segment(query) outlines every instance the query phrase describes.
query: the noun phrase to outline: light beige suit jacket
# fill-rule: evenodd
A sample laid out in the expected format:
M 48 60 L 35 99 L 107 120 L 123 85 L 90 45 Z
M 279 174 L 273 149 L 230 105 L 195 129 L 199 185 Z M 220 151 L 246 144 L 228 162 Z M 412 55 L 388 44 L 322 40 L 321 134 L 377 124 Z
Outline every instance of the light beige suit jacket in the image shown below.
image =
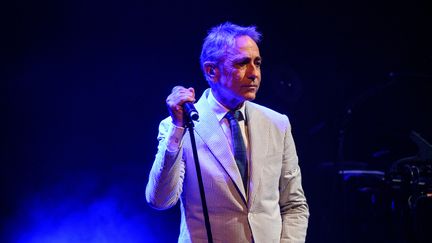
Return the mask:
M 289 120 L 286 116 L 251 102 L 245 102 L 250 147 L 249 178 L 249 189 L 246 195 L 239 171 L 223 131 L 216 117 L 209 109 L 207 101 L 208 89 L 195 105 L 201 118 L 195 124 L 195 135 L 214 242 L 255 242 L 259 243 L 278 242 L 305 242 L 309 213 L 301 182 L 301 175 Z M 179 242 L 207 242 L 207 238 L 190 140 L 188 132 L 184 135 L 181 149 L 176 153 L 167 152 L 167 138 L 172 119 L 168 118 L 160 123 L 158 138 L 159 142 L 158 151 L 151 171 L 146 189 L 146 199 L 153 208 L 164 209 L 174 206 L 180 198 L 181 204 L 181 225 Z

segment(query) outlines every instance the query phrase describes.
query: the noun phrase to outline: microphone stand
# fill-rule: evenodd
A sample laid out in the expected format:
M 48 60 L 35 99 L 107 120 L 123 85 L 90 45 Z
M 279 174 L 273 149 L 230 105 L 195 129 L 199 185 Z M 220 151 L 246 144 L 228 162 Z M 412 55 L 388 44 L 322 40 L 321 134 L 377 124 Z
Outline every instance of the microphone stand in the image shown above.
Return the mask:
M 205 223 L 206 230 L 208 241 L 209 243 L 213 243 L 213 241 L 210 223 L 208 211 L 206 201 L 205 194 L 202 177 L 201 170 L 199 162 L 194 133 L 194 124 L 192 119 L 187 113 L 185 116 L 186 122 L 186 126 L 189 130 L 190 137 L 193 153 L 194 160 L 197 174 L 199 188 L 201 199 L 203 212 Z

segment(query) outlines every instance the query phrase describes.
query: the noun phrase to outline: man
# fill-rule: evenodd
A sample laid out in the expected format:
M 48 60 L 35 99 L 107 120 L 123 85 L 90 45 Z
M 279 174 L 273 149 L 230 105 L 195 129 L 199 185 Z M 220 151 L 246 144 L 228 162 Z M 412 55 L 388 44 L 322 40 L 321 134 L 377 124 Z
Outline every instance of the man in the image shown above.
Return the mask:
M 301 176 L 289 121 L 286 116 L 251 102 L 256 96 L 261 80 L 261 59 L 258 46 L 260 35 L 254 27 L 243 27 L 228 23 L 212 28 L 204 42 L 201 57 L 201 66 L 210 88 L 206 90 L 195 106 L 201 118 L 195 124 L 196 142 L 206 196 L 212 233 L 214 242 L 305 242 L 309 212 L 301 184 Z M 174 206 L 180 198 L 181 206 L 181 225 L 179 242 L 207 242 L 207 238 L 190 138 L 184 129 L 185 121 L 182 105 L 186 102 L 195 102 L 194 89 L 176 86 L 166 100 L 170 116 L 160 123 L 158 138 L 159 142 L 157 154 L 151 171 L 146 189 L 146 199 L 151 206 L 158 209 L 164 209 Z

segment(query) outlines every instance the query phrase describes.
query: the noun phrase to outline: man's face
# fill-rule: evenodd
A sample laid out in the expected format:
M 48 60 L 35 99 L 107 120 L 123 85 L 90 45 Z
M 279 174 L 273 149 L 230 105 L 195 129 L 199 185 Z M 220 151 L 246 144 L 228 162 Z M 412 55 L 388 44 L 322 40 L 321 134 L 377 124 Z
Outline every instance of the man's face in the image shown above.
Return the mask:
M 218 66 L 220 73 L 219 79 L 217 79 L 213 88 L 216 98 L 224 105 L 231 109 L 235 108 L 246 100 L 254 100 L 260 84 L 261 78 L 261 70 L 260 72 L 261 59 L 258 46 L 249 36 L 241 36 L 236 38 L 235 45 L 233 48 L 229 48 L 223 61 Z

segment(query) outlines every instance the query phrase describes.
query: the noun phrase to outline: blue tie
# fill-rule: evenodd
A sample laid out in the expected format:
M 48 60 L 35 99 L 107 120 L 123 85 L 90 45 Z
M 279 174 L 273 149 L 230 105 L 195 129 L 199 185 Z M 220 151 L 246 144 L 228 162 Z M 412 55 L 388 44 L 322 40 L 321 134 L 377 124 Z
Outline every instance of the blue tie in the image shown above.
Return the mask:
M 228 119 L 230 125 L 233 144 L 234 157 L 240 173 L 241 175 L 245 191 L 247 191 L 248 172 L 247 163 L 247 153 L 241 130 L 238 121 L 239 117 L 242 118 L 242 113 L 238 110 L 234 111 L 231 111 L 227 113 L 225 117 Z

